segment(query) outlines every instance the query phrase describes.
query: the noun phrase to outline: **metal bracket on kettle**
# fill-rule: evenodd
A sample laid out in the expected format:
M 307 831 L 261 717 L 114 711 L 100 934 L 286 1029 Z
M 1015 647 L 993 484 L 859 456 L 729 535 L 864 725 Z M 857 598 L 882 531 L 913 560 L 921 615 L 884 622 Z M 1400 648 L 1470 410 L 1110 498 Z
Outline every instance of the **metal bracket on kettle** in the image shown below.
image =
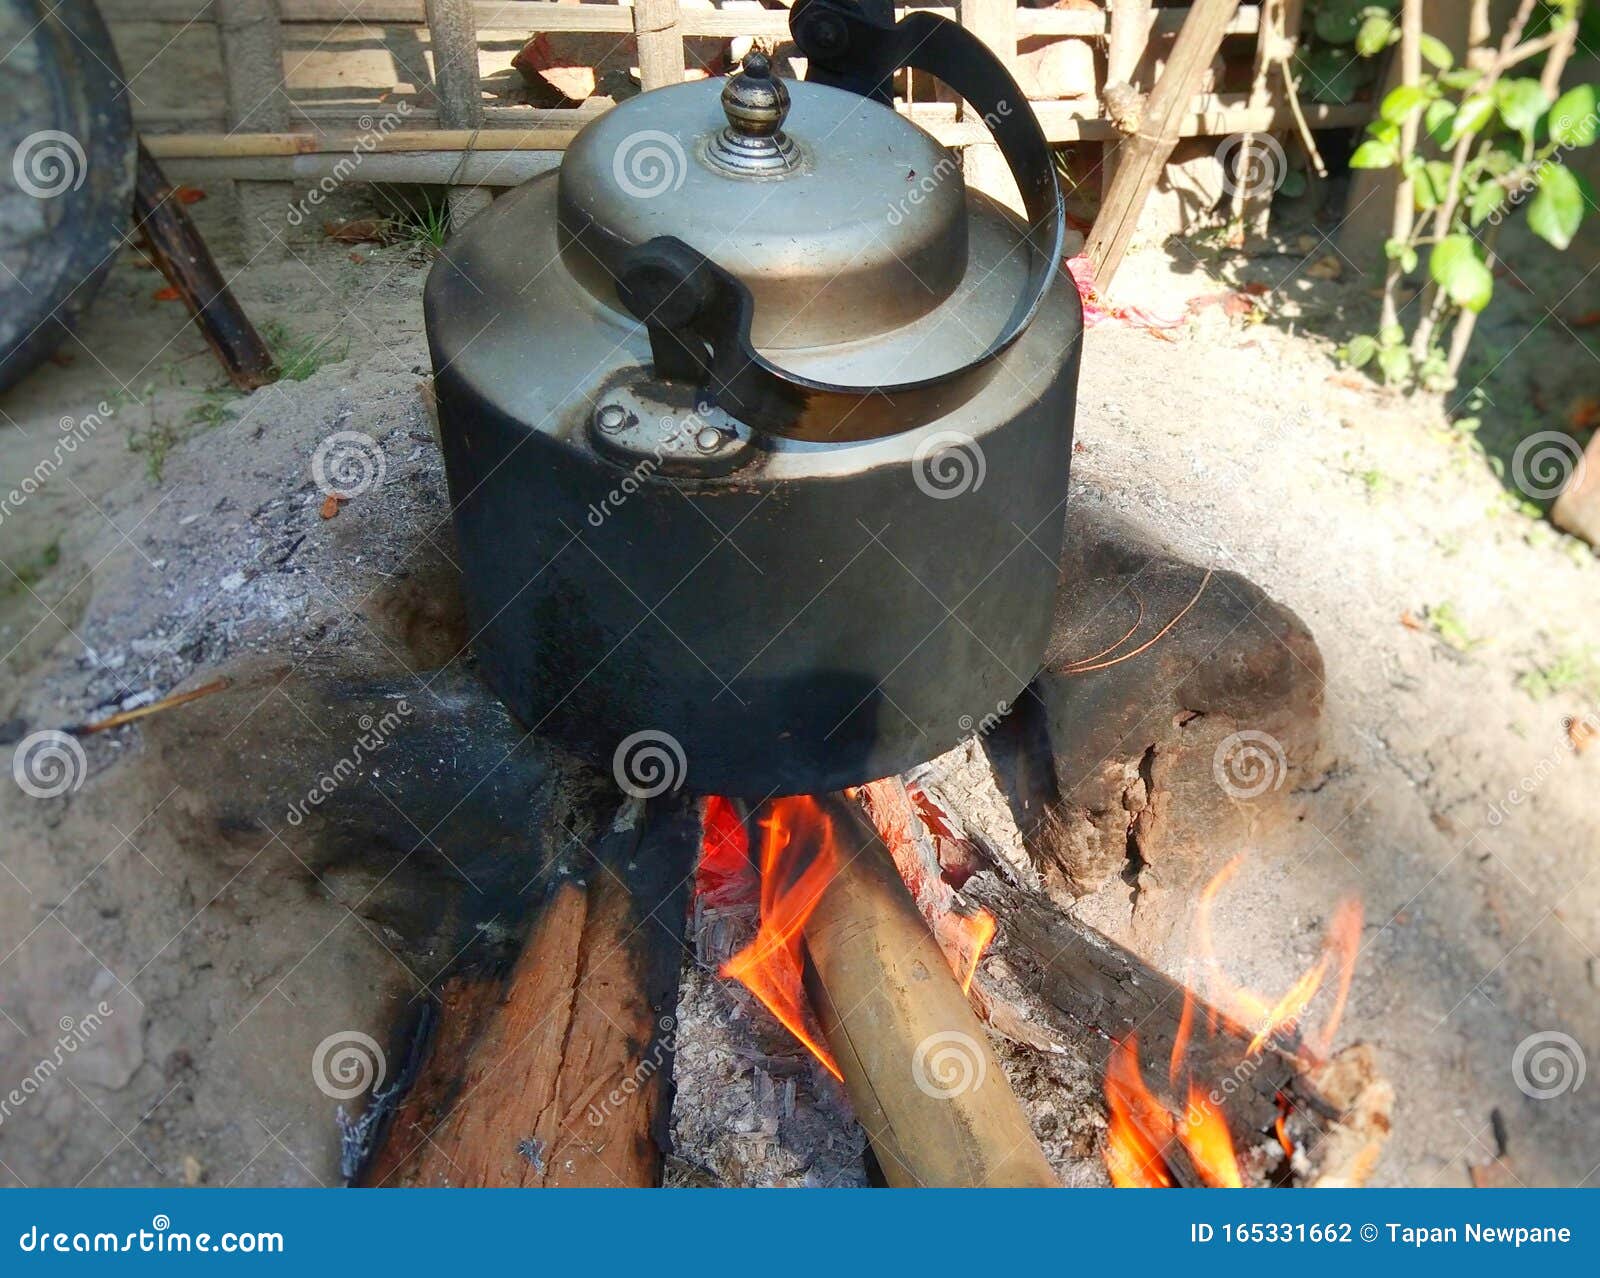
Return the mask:
M 658 237 L 640 245 L 615 244 L 620 300 L 648 329 L 658 376 L 703 386 L 726 412 L 765 433 L 807 440 L 841 442 L 893 435 L 932 421 L 972 398 L 994 374 L 997 358 L 1028 329 L 1056 276 L 1063 252 L 1064 213 L 1049 148 L 1032 108 L 1010 73 L 981 40 L 955 22 L 926 12 L 912 12 L 895 24 L 847 0 L 796 0 L 790 19 L 791 35 L 810 63 L 810 79 L 884 100 L 894 73 L 908 67 L 935 75 L 980 113 L 1015 177 L 1028 219 L 1026 240 L 1033 260 L 1028 283 L 1000 335 L 978 357 L 958 369 L 917 381 L 881 387 L 844 386 L 813 380 L 780 368 L 756 350 L 751 339 L 754 302 L 749 290 L 735 276 L 676 237 Z

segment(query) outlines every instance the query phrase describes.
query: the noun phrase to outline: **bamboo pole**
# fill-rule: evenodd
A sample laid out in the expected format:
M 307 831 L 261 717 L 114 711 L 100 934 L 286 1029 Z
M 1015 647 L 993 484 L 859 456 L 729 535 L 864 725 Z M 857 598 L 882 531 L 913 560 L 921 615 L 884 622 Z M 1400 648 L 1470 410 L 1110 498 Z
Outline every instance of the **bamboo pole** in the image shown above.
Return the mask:
M 839 866 L 804 927 L 807 993 L 886 1180 L 894 1187 L 1055 1187 L 1058 1183 L 964 993 L 894 866 L 889 852 L 856 803 L 833 796 L 821 799 L 840 841 Z
M 1422 0 L 1404 0 L 1401 17 L 1400 66 L 1400 85 L 1414 87 L 1421 79 Z M 1395 189 L 1391 238 L 1408 243 L 1414 227 L 1414 183 L 1400 170 Z M 1397 291 L 1404 272 L 1399 261 L 1391 258 L 1385 274 L 1380 323 L 1384 329 L 1399 323 Z M 1418 131 L 1418 113 L 1412 112 L 1401 126 L 1401 154 L 1408 155 L 1414 153 Z

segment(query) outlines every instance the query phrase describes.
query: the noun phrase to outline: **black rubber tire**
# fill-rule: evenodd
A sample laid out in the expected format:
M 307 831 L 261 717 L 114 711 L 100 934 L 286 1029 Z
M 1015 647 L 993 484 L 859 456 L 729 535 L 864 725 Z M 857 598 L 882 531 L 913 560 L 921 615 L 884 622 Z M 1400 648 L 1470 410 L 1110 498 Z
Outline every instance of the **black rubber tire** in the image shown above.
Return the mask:
M 0 66 L 0 349 L 0 393 L 9 388 L 55 349 L 90 303 L 130 229 L 135 171 L 135 141 L 129 98 L 109 35 L 93 0 L 0 0 L 0 47 L 14 49 Z

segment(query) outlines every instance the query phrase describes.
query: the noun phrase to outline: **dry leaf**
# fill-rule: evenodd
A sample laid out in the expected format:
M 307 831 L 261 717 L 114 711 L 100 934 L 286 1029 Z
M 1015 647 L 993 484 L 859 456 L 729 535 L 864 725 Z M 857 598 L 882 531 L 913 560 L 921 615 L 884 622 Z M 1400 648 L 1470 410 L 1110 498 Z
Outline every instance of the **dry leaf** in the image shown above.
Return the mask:
M 181 300 L 181 293 L 174 287 L 170 285 L 157 290 L 152 294 L 153 300 L 162 301 L 170 301 Z
M 1401 624 L 1407 629 L 1420 632 L 1426 630 L 1426 626 L 1420 621 L 1408 610 L 1402 613 L 1399 619 Z
M 339 495 L 331 493 L 325 497 L 320 509 L 320 517 L 325 520 L 331 519 L 338 515 L 342 501 Z
M 1567 416 L 1570 429 L 1574 431 L 1581 431 L 1600 425 L 1600 397 L 1585 395 L 1574 400 L 1568 408 Z
M 1591 715 L 1580 718 L 1569 718 L 1566 725 L 1567 734 L 1574 752 L 1581 755 L 1600 735 L 1600 729 Z
M 203 189 L 188 185 L 181 185 L 173 190 L 173 196 L 180 204 L 191 205 L 201 201 L 208 197 Z

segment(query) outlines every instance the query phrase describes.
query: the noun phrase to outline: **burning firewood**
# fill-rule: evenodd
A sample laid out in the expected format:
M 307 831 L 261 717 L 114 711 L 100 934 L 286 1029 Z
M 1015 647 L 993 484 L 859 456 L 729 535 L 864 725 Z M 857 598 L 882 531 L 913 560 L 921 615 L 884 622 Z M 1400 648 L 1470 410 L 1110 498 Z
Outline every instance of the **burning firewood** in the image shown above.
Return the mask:
M 1386 1134 L 1393 1091 L 1377 1072 L 1370 1049 L 1360 1044 L 1323 1061 L 1327 1036 L 1303 1036 L 1299 1024 L 1314 990 L 1310 973 L 1277 1002 L 1261 1006 L 1237 990 L 1230 1006 L 1215 1006 L 1002 872 L 1006 862 L 969 829 L 936 791 L 892 778 L 862 788 L 863 804 L 953 966 L 968 960 L 962 948 L 976 908 L 999 922 L 993 946 L 972 983 L 972 1002 L 991 1029 L 1031 1048 L 1082 1055 L 1105 1076 L 1112 1144 L 1107 1157 L 1118 1184 L 1360 1184 L 1369 1173 Z M 940 846 L 950 838 L 968 845 L 961 859 L 985 864 L 954 888 L 940 862 L 952 859 Z M 1340 1005 L 1349 982 L 1344 964 L 1332 986 Z M 932 810 L 949 834 L 932 834 L 922 812 Z M 1327 955 L 1312 972 L 1331 979 Z

